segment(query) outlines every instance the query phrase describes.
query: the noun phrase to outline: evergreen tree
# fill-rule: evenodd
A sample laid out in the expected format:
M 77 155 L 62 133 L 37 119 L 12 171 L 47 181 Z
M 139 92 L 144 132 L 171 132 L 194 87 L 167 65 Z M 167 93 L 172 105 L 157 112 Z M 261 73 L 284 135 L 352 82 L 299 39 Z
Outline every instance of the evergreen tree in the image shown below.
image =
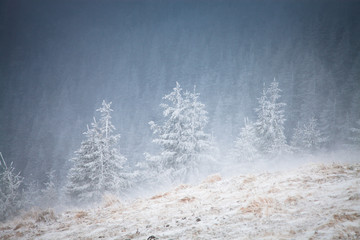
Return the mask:
M 101 108 L 97 110 L 101 115 L 99 124 L 95 119 L 90 128 L 84 133 L 87 139 L 83 141 L 79 150 L 75 152 L 76 156 L 72 159 L 73 165 L 69 172 L 68 177 L 67 192 L 71 198 L 78 202 L 93 201 L 97 201 L 105 192 L 109 192 L 117 194 L 122 190 L 130 186 L 131 182 L 132 174 L 125 172 L 124 167 L 127 159 L 118 152 L 116 146 L 121 135 L 113 135 L 115 128 L 111 122 L 111 117 L 110 113 L 113 111 L 110 107 L 111 103 L 106 103 L 104 100 Z
M 21 198 L 20 187 L 24 179 L 20 176 L 20 173 L 15 174 L 15 170 L 11 163 L 8 167 L 0 151 L 0 221 L 6 220 L 6 219 L 15 215 L 22 207 L 23 203 Z
M 264 86 L 262 96 L 258 99 L 259 107 L 255 109 L 258 117 L 254 125 L 257 136 L 259 139 L 259 145 L 260 151 L 264 154 L 270 153 L 273 154 L 277 154 L 289 151 L 289 147 L 288 147 L 284 133 L 284 121 L 285 123 L 284 111 L 285 103 L 279 102 L 280 94 L 281 91 L 278 87 L 279 83 L 275 79 L 266 90 Z
M 193 92 L 186 91 L 184 94 L 185 100 L 186 98 L 187 109 L 184 113 L 188 118 L 187 124 L 184 129 L 188 130 L 183 132 L 187 134 L 185 135 L 188 140 L 185 140 L 186 144 L 186 148 L 187 152 L 190 165 L 187 167 L 192 171 L 191 169 L 198 171 L 199 165 L 203 167 L 206 166 L 208 167 L 215 164 L 215 160 L 213 156 L 217 150 L 215 146 L 214 139 L 208 134 L 204 130 L 208 122 L 208 113 L 205 109 L 205 105 L 198 100 L 200 94 L 196 92 L 196 86 L 194 86 Z
M 133 175 L 125 170 L 125 164 L 127 160 L 118 150 L 117 145 L 120 138 L 120 134 L 112 134 L 116 130 L 111 121 L 111 112 L 114 111 L 110 108 L 111 106 L 111 102 L 107 104 L 104 100 L 101 108 L 97 109 L 101 116 L 100 121 L 100 137 L 99 141 L 101 152 L 100 158 L 102 163 L 102 175 L 101 184 L 103 187 L 103 191 L 108 191 L 113 193 L 117 193 L 129 187 L 132 183 Z
M 240 135 L 235 142 L 234 149 L 233 149 L 231 154 L 231 158 L 235 160 L 235 161 L 251 163 L 253 162 L 260 157 L 260 155 L 258 149 L 258 141 L 259 141 L 255 131 L 254 124 L 248 121 L 248 119 L 245 119 L 245 125 L 241 130 Z
M 68 174 L 68 182 L 66 187 L 67 193 L 71 199 L 76 200 L 79 202 L 82 202 L 87 200 L 90 201 L 98 200 L 101 194 L 100 177 L 102 173 L 101 168 L 100 155 L 101 155 L 98 143 L 99 134 L 96 120 L 95 119 L 91 126 L 84 134 L 86 138 L 81 144 L 81 147 L 75 153 L 75 157 L 71 159 L 73 165 Z
M 309 121 L 301 126 L 298 123 L 298 127 L 295 129 L 291 144 L 293 148 L 297 151 L 300 151 L 313 152 L 319 149 L 324 141 L 318 128 L 317 120 L 315 118 L 311 118 Z
M 170 94 L 166 95 L 163 99 L 169 101 L 169 104 L 161 104 L 160 106 L 164 109 L 163 114 L 166 119 L 162 125 L 158 125 L 152 121 L 149 123 L 154 135 L 158 136 L 152 141 L 160 146 L 162 151 L 159 155 L 152 156 L 146 153 L 147 162 L 151 169 L 158 173 L 166 175 L 170 177 L 174 180 L 188 181 L 190 177 L 198 174 L 200 163 L 212 160 L 209 151 L 212 145 L 210 140 L 210 136 L 203 131 L 208 121 L 205 105 L 198 101 L 199 94 L 194 91 L 193 93 L 187 92 L 183 93 L 179 83 L 176 83 L 176 86 Z

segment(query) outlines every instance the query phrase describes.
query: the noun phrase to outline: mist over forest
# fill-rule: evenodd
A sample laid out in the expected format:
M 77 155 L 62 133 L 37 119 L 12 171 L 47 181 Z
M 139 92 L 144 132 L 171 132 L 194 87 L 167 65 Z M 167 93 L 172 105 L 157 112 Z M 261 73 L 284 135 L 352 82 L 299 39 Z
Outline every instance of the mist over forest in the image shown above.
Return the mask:
M 257 1 L 159 1 L 89 1 L 1 0 L 0 8 L 0 150 L 7 162 L 13 162 L 16 170 L 27 179 L 45 182 L 47 173 L 53 170 L 58 182 L 65 182 L 67 173 L 71 165 L 69 161 L 84 139 L 83 133 L 87 130 L 103 100 L 112 103 L 112 123 L 120 134 L 119 149 L 133 167 L 144 160 L 144 152 L 157 152 L 159 147 L 152 143 L 153 135 L 148 121 L 163 122 L 161 103 L 165 95 L 170 93 L 178 82 L 184 90 L 192 91 L 195 85 L 201 102 L 205 104 L 209 122 L 205 129 L 211 136 L 220 152 L 220 156 L 226 156 L 245 124 L 244 118 L 255 121 L 258 102 L 264 87 L 269 87 L 275 78 L 281 90 L 281 102 L 287 103 L 284 109 L 286 141 L 290 142 L 297 124 L 304 124 L 312 117 L 317 119 L 321 133 L 327 140 L 322 147 L 325 152 L 345 148 L 351 141 L 351 128 L 360 126 L 356 123 L 360 117 L 360 1 Z

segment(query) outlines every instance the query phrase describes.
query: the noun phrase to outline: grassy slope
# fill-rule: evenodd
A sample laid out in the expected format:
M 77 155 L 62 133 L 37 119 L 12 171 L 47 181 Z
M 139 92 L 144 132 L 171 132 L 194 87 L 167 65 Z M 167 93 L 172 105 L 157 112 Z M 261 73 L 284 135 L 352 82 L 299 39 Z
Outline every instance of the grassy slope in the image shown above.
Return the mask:
M 181 185 L 171 191 L 145 199 L 140 199 L 128 202 L 124 202 L 114 197 L 106 197 L 103 204 L 97 208 L 85 210 L 74 210 L 55 215 L 51 210 L 29 212 L 18 218 L 3 224 L 0 228 L 0 239 L 139 239 L 147 239 L 151 234 L 161 239 L 333 239 L 360 239 L 360 163 L 354 164 L 312 164 L 290 171 L 237 176 L 230 179 L 221 179 L 220 175 L 209 176 L 203 183 L 195 186 Z

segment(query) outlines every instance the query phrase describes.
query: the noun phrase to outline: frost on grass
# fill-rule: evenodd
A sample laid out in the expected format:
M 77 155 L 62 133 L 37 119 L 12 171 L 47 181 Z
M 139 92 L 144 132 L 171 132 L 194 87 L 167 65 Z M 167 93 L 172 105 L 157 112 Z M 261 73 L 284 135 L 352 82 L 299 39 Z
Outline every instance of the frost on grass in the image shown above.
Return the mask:
M 0 228 L 0 239 L 143 239 L 147 239 L 151 236 L 161 239 L 360 239 L 360 163 L 354 164 L 313 164 L 290 171 L 246 175 L 242 175 L 228 179 L 222 179 L 220 175 L 211 175 L 200 184 L 195 186 L 187 185 L 180 185 L 171 191 L 149 197 L 126 202 L 110 195 L 104 196 L 102 205 L 93 209 L 82 209 L 69 211 L 56 215 L 51 210 L 41 211 L 34 210 L 18 218 L 3 224 Z

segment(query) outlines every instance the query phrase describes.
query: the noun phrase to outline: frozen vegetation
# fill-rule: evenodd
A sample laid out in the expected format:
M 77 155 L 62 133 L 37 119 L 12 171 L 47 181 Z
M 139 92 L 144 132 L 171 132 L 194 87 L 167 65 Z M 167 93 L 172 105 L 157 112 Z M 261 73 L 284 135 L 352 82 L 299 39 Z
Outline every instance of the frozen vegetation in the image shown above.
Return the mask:
M 111 192 L 118 195 L 124 188 L 128 188 L 131 184 L 134 174 L 126 172 L 125 165 L 127 159 L 119 153 L 117 146 L 120 134 L 113 134 L 115 128 L 111 121 L 111 112 L 114 111 L 110 108 L 111 102 L 107 103 L 103 100 L 102 107 L 96 110 L 101 113 L 101 117 L 99 123 L 94 119 L 91 127 L 87 127 L 87 131 L 84 133 L 86 140 L 82 142 L 79 150 L 75 152 L 76 157 L 71 159 L 73 166 L 69 171 L 67 178 L 66 193 L 72 201 L 79 203 L 98 201 L 105 192 Z
M 92 208 L 67 210 L 57 213 L 50 209 L 34 209 L 13 220 L 2 224 L 0 228 L 0 239 L 147 239 L 152 235 L 158 239 L 354 239 L 360 239 L 360 166 L 355 155 L 350 158 L 339 154 L 335 156 L 326 155 L 326 163 L 315 162 L 320 159 L 312 157 L 301 159 L 305 162 L 312 162 L 296 168 L 288 168 L 281 170 L 261 171 L 224 178 L 219 174 L 209 176 L 201 183 L 192 185 L 182 184 L 166 192 L 159 193 L 150 197 L 127 200 L 108 195 L 104 196 L 101 204 Z M 341 158 L 348 162 L 329 163 Z M 280 165 L 291 159 L 283 159 Z

